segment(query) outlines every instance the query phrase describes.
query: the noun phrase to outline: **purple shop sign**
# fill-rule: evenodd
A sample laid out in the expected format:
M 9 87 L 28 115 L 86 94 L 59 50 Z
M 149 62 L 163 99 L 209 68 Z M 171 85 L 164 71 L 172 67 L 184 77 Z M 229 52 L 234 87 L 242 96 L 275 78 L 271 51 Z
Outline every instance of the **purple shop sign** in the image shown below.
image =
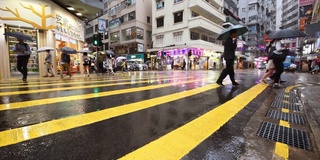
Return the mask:
M 313 4 L 313 0 L 299 0 L 299 2 L 300 6 L 304 6 Z

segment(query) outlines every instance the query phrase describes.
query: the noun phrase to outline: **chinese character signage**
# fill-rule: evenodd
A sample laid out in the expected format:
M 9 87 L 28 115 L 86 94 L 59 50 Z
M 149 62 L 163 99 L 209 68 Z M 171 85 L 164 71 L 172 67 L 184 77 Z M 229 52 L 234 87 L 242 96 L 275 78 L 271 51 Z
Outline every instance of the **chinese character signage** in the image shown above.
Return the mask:
M 313 8 L 312 5 L 308 5 L 304 6 L 300 6 L 300 17 L 312 17 Z
M 80 22 L 72 23 L 68 18 L 61 16 L 63 15 L 57 14 L 56 13 L 56 17 L 57 31 L 58 31 L 63 34 L 76 39 L 82 39 L 81 33 L 82 27 L 81 23 Z

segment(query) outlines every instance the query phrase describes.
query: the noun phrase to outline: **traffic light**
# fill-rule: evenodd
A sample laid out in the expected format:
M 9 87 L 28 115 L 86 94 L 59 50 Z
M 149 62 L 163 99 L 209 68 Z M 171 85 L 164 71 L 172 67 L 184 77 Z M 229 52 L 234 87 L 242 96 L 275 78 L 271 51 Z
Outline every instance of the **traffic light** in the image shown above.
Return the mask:
M 99 35 L 95 34 L 93 36 L 93 44 L 94 46 L 98 46 L 98 36 Z
M 93 37 L 93 45 L 96 46 L 101 46 L 102 44 L 102 34 L 100 33 L 96 34 L 94 34 Z

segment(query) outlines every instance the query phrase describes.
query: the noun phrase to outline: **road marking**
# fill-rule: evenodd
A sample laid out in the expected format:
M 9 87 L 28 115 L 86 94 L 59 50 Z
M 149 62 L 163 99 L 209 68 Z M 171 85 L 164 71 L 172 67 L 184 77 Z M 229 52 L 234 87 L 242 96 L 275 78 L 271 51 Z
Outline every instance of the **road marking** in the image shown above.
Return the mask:
M 102 97 L 127 93 L 142 91 L 148 90 L 157 89 L 168 87 L 181 84 L 190 83 L 205 80 L 208 78 L 204 78 L 206 79 L 201 79 L 185 81 L 181 82 L 176 82 L 165 84 L 161 84 L 148 86 L 133 88 L 125 89 L 110 91 L 103 92 L 93 93 L 78 95 L 51 98 L 36 100 L 27 101 L 21 102 L 17 102 L 5 104 L 1 104 L 0 107 L 0 111 L 5 110 L 24 108 L 35 106 L 51 104 L 61 102 L 71 101 L 78 100 L 82 100 L 86 99 Z
M 51 84 L 52 85 L 56 82 L 62 82 L 62 84 L 73 83 L 79 83 L 84 82 L 88 83 L 93 82 L 104 82 L 117 81 L 128 80 L 132 80 L 132 78 L 125 78 L 111 77 L 109 78 L 93 78 L 89 79 L 75 80 L 71 79 L 55 80 L 45 81 L 37 82 L 33 82 L 15 83 L 10 83 L 6 84 L 0 83 L 0 86 L 6 86 L 4 87 L 0 87 L 0 89 L 13 88 L 15 88 L 15 86 L 20 87 L 26 87 L 32 85 L 38 86 L 37 85 L 45 83 L 43 86 Z M 176 76 L 162 76 L 160 77 L 139 77 L 139 79 L 160 78 L 167 78 L 174 77 Z M 182 76 L 178 76 L 176 77 L 181 77 Z M 91 81 L 94 80 L 96 81 Z M 11 87 L 6 87 L 9 86 Z
M 289 104 L 290 102 L 286 100 L 282 100 L 283 103 Z
M 210 111 L 190 122 L 177 129 L 144 146 L 119 159 L 127 159 L 131 160 L 136 159 L 180 159 L 188 153 L 194 148 L 207 138 L 218 130 L 222 126 L 226 123 L 240 111 L 268 86 L 262 84 L 258 84 L 253 87 L 232 99 Z
M 114 86 L 130 84 L 148 83 L 152 83 L 150 82 L 155 81 L 157 80 L 144 80 L 146 81 L 134 82 L 128 82 L 112 83 L 106 84 L 92 85 L 82 86 L 64 87 L 53 88 L 45 89 L 38 89 L 32 90 L 20 91 L 6 92 L 2 92 L 1 91 L 0 96 L 5 96 L 18 95 L 25 94 L 40 93 L 44 92 L 61 91 L 67 90 L 84 89 L 92 88 L 103 87 Z M 172 80 L 187 79 L 187 77 L 183 77 L 183 78 L 166 79 L 168 80 Z
M 170 102 L 195 95 L 204 92 L 220 87 L 216 84 L 206 85 L 206 86 L 193 89 L 160 97 L 150 99 L 142 101 L 115 107 L 98 111 L 60 119 L 50 121 L 33 125 L 17 128 L 0 132 L 0 147 L 14 144 L 48 135 L 75 128 L 106 120 L 112 118 L 134 112 L 153 107 L 166 103 Z M 164 86 L 170 86 L 168 85 L 161 85 Z M 199 81 L 198 79 L 193 81 Z
M 50 84 L 31 85 L 15 86 L 0 87 L 0 89 L 6 89 L 19 88 L 23 88 L 38 87 L 51 86 L 62 85 L 73 84 L 71 85 L 76 84 L 86 84 L 90 83 L 88 84 L 95 83 L 104 83 L 109 82 L 120 81 L 133 80 L 131 79 L 109 79 L 111 80 L 106 80 L 90 81 L 82 81 L 76 82 L 78 81 L 74 82 L 70 81 L 68 82 L 56 83 L 51 82 Z M 141 81 L 143 79 L 151 80 L 155 80 L 157 78 L 140 78 L 142 79 L 138 79 L 134 81 Z M 167 77 L 161 77 L 164 78 L 171 78 L 174 76 L 169 76 Z
M 285 92 L 288 93 L 294 88 L 296 87 L 303 86 L 300 84 L 296 85 L 294 85 L 292 86 L 286 87 Z
M 283 143 L 277 142 L 276 141 L 275 150 L 275 154 L 285 160 L 288 160 L 289 156 L 289 150 L 288 145 Z
M 289 109 L 282 108 L 281 111 L 287 113 L 289 113 Z

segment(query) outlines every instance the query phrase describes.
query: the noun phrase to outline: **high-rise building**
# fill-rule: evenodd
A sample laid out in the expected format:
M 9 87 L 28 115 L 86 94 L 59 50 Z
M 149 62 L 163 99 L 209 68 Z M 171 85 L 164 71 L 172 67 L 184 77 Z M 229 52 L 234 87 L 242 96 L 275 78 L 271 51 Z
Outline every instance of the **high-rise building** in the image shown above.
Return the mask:
M 232 25 L 234 25 L 239 24 L 239 20 L 240 22 L 241 20 L 238 15 L 238 9 L 237 4 L 238 6 L 238 0 L 224 0 L 224 13 L 227 17 L 225 23 L 223 25 L 224 28 L 226 28 Z
M 103 32 L 104 36 L 104 40 L 102 41 L 104 44 L 104 49 L 106 50 L 110 49 L 116 54 L 120 55 L 123 54 L 141 54 L 146 52 L 146 49 L 151 48 L 152 43 L 151 38 L 152 32 L 151 21 L 152 17 L 151 0 L 104 0 L 103 2 L 104 4 L 103 15 L 92 21 L 88 23 L 89 28 L 87 28 L 86 37 L 87 42 L 92 45 L 92 35 L 98 33 L 98 26 L 97 26 L 99 19 L 107 20 L 108 24 L 107 30 Z
M 246 24 L 248 27 L 249 31 L 248 33 L 244 35 L 245 40 L 249 50 L 254 53 L 255 53 L 257 57 L 262 55 L 265 48 L 264 35 L 265 35 L 267 31 L 274 31 L 276 27 L 276 2 L 273 0 L 239 0 L 238 7 L 239 5 L 239 17 L 241 18 L 242 22 Z
M 182 64 L 182 57 L 187 57 L 187 55 L 192 55 L 192 68 L 199 68 L 208 69 L 213 64 L 213 60 L 209 60 L 212 54 L 214 53 L 223 51 L 222 42 L 216 39 L 223 29 L 222 24 L 226 20 L 226 16 L 223 13 L 223 1 L 219 0 L 177 0 L 171 1 L 167 0 L 152 0 L 152 17 L 153 15 L 152 24 L 152 28 L 153 49 L 147 50 L 154 53 L 160 57 L 166 56 L 174 59 L 174 66 Z
M 285 29 L 289 29 L 287 28 L 294 29 L 299 29 L 299 1 L 297 0 L 282 0 L 282 28 Z

